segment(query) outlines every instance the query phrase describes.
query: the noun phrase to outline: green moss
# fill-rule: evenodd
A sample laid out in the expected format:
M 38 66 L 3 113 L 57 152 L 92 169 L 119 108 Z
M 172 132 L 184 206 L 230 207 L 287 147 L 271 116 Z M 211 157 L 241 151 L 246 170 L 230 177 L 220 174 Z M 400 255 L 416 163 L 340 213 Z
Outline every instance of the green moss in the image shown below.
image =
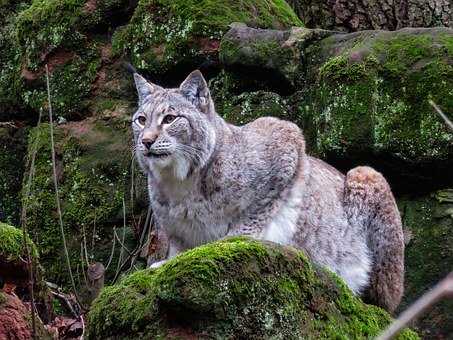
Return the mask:
M 176 65 L 186 62 L 190 59 L 192 63 L 212 53 L 209 41 L 219 41 L 224 32 L 228 29 L 228 25 L 233 22 L 242 22 L 261 27 L 287 27 L 301 24 L 298 18 L 285 1 L 281 0 L 239 1 L 225 1 L 209 0 L 197 1 L 141 0 L 138 5 L 130 22 L 125 29 L 117 31 L 113 38 L 113 47 L 116 54 L 126 53 L 134 64 L 141 69 L 156 72 L 163 72 Z
M 73 28 L 80 15 L 85 1 L 81 0 L 34 0 L 27 9 L 19 13 L 17 20 L 17 36 L 20 44 L 23 48 L 23 53 L 27 60 L 27 65 L 31 70 L 36 71 L 38 66 L 41 62 L 42 56 L 50 53 L 58 48 L 63 47 L 71 50 L 76 46 L 80 45 L 83 37 L 78 30 Z
M 126 131 L 126 124 L 121 121 L 98 122 L 93 120 L 64 125 L 55 128 L 55 137 L 60 198 L 66 235 L 69 244 L 71 260 L 75 268 L 80 259 L 80 243 L 85 229 L 89 244 L 95 241 L 94 259 L 107 262 L 113 236 L 112 228 L 122 226 L 122 199 L 129 197 L 128 185 L 131 156 L 129 145 L 129 135 Z M 30 232 L 40 249 L 42 256 L 42 263 L 48 271 L 47 277 L 54 282 L 67 283 L 68 278 L 64 263 L 61 259 L 63 255 L 53 186 L 49 128 L 49 124 L 43 124 L 38 128 L 32 129 L 29 140 L 29 156 L 36 145 L 37 153 L 33 183 L 28 198 L 24 194 L 27 189 L 24 185 L 22 200 L 27 209 L 27 219 Z M 132 213 L 132 206 L 128 204 L 128 213 Z
M 294 249 L 257 241 L 244 237 L 236 237 L 206 245 L 184 252 L 157 269 L 140 271 L 125 278 L 117 285 L 105 288 L 93 305 L 89 315 L 89 338 L 163 338 L 176 332 L 182 337 L 186 334 L 216 338 L 270 338 L 274 339 L 295 338 L 315 339 L 324 338 L 345 338 L 362 339 L 374 336 L 392 320 L 388 314 L 376 307 L 367 306 L 354 296 L 337 277 L 312 265 L 304 254 Z M 399 337 L 403 339 L 417 339 L 416 334 L 407 330 Z
M 451 270 L 451 263 L 453 263 L 453 237 L 451 231 L 453 227 L 453 200 L 448 198 L 451 194 L 452 189 L 445 189 L 429 195 L 420 197 L 403 197 L 398 200 L 398 205 L 400 209 L 408 243 L 406 247 L 405 260 L 406 269 L 405 286 L 405 294 L 399 310 L 405 309 L 436 283 L 446 276 Z M 417 327 L 421 329 L 425 336 L 439 338 L 449 337 L 453 332 L 453 316 L 451 312 L 453 305 L 453 301 L 447 299 L 434 306 L 432 310 L 422 317 L 417 323 Z
M 338 157 L 360 153 L 364 154 L 372 152 L 389 154 L 405 161 L 416 162 L 447 161 L 453 154 L 453 136 L 442 121 L 438 119 L 428 101 L 432 99 L 448 113 L 453 106 L 453 68 L 452 64 L 453 56 L 445 44 L 448 39 L 434 29 L 421 32 L 416 31 L 379 33 L 365 40 L 355 37 L 350 41 L 339 43 L 331 38 L 320 44 L 321 49 L 313 49 L 312 53 L 319 55 L 327 55 L 320 65 L 315 61 L 309 73 L 313 75 L 314 84 L 305 92 L 300 104 L 300 121 L 304 122 L 314 139 L 316 150 L 321 155 L 334 154 Z
M 24 236 L 23 231 L 9 225 L 0 222 L 0 257 L 4 260 L 11 262 L 15 262 L 20 260 L 20 258 L 26 255 L 23 238 Z M 38 257 L 38 253 L 36 247 L 27 235 L 27 242 L 29 243 L 31 251 L 31 255 L 36 258 Z
M 97 71 L 100 65 L 99 49 L 95 42 L 89 39 L 86 32 L 87 26 L 98 24 L 87 19 L 88 12 L 84 7 L 86 1 L 76 0 L 33 0 L 29 6 L 18 13 L 14 20 L 13 31 L 16 56 L 9 72 L 10 80 L 23 85 L 22 76 L 30 77 L 29 84 L 17 92 L 25 105 L 36 111 L 47 107 L 47 96 L 45 88 L 45 75 L 44 64 L 48 64 L 50 69 L 53 106 L 56 115 L 68 118 L 84 115 L 86 107 L 84 100 L 91 91 L 91 86 L 96 77 Z

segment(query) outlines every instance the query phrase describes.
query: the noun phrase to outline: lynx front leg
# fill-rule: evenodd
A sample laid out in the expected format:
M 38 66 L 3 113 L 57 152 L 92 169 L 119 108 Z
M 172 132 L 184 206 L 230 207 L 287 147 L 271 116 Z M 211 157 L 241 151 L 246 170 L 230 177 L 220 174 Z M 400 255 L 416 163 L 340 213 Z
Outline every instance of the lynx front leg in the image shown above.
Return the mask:
M 364 295 L 370 302 L 393 312 L 400 302 L 404 287 L 404 242 L 400 215 L 390 188 L 387 182 L 381 174 L 369 167 L 357 167 L 348 172 L 345 185 L 345 207 L 351 224 L 363 229 L 367 236 L 368 245 L 373 259 L 373 267 L 370 278 L 370 284 Z
M 183 249 L 180 243 L 180 242 L 173 238 L 169 238 L 169 243 L 167 257 L 163 260 L 155 262 L 148 266 L 151 268 L 157 268 L 164 264 L 165 263 L 170 259 L 174 257 L 178 254 L 183 251 Z

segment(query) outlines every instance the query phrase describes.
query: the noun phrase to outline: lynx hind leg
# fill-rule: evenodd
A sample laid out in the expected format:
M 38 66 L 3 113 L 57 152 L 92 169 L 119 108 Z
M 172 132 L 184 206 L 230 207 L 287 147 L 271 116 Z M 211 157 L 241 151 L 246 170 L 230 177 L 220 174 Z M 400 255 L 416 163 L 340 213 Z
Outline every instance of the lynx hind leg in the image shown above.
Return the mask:
M 367 235 L 367 240 L 373 265 L 370 275 L 370 283 L 364 294 L 364 300 L 393 312 L 400 302 L 404 288 L 404 244 L 401 219 L 396 203 L 388 183 L 382 175 L 370 167 L 357 167 L 347 172 L 345 187 L 345 205 L 351 224 L 362 225 Z

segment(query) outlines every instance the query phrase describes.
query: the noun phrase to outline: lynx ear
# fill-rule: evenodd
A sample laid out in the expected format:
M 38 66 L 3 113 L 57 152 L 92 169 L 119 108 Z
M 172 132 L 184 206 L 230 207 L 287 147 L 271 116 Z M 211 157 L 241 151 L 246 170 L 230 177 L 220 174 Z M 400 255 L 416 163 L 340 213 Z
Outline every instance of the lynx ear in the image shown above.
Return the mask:
M 137 89 L 139 100 L 139 104 L 142 104 L 146 98 L 152 94 L 159 89 L 160 89 L 160 87 L 151 83 L 147 82 L 146 79 L 137 73 L 134 73 L 134 77 L 135 83 Z
M 214 111 L 213 103 L 212 101 L 207 83 L 203 76 L 199 70 L 194 70 L 196 71 L 191 72 L 188 77 L 184 80 L 180 86 L 181 93 L 201 111 L 207 114 L 212 114 Z

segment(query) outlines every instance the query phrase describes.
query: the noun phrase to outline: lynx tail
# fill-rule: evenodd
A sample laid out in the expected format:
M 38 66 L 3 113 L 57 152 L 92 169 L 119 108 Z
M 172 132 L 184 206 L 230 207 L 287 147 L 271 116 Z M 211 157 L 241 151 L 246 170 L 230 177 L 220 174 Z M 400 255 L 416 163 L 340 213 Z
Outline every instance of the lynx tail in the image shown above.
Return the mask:
M 345 204 L 351 223 L 363 226 L 373 264 L 368 288 L 364 291 L 364 300 L 381 307 L 390 312 L 394 311 L 401 301 L 404 288 L 404 243 L 401 218 L 389 185 L 381 174 L 369 167 L 358 167 L 349 171 L 346 177 L 345 190 Z

